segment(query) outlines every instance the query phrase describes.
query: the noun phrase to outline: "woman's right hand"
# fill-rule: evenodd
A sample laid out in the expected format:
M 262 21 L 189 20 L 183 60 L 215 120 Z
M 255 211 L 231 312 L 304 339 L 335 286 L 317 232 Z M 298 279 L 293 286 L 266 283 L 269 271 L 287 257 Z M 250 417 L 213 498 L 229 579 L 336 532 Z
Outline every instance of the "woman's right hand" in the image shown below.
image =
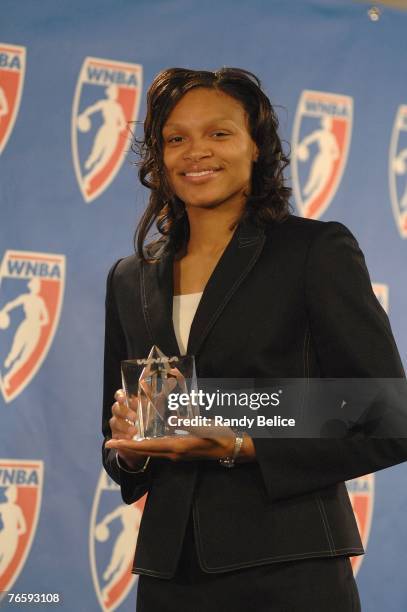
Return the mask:
M 123 389 L 118 389 L 115 394 L 115 402 L 112 407 L 112 416 L 109 421 L 110 428 L 112 433 L 112 439 L 121 439 L 132 440 L 138 432 L 137 423 L 137 416 L 136 411 L 138 399 L 135 397 L 130 399 L 130 409 L 127 404 Z M 130 452 L 131 451 L 118 450 L 119 459 L 130 469 L 138 470 L 144 464 L 145 458 Z

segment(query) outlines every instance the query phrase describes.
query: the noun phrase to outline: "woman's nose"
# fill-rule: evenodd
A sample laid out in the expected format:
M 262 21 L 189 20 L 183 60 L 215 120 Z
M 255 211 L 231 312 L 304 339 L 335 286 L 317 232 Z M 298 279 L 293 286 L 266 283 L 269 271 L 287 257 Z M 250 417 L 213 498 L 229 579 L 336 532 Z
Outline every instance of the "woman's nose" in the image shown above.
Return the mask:
M 204 158 L 209 157 L 213 154 L 211 151 L 205 144 L 200 141 L 191 141 L 190 145 L 184 152 L 184 159 L 194 161 L 198 161 Z

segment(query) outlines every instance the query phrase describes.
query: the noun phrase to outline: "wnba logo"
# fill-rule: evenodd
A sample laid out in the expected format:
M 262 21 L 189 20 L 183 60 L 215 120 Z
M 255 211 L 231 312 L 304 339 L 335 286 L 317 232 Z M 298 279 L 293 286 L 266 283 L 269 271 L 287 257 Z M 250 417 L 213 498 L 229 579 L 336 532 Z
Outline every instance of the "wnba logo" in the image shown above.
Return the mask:
M 15 582 L 20 574 L 27 558 L 35 535 L 41 502 L 43 483 L 43 461 L 32 461 L 5 459 L 0 459 L 0 593 L 9 590 Z
M 24 47 L 0 43 L 0 155 L 4 149 L 15 123 L 20 104 L 24 80 L 26 51 Z
M 1 375 L 0 386 L 6 403 L 13 400 L 29 383 L 40 367 L 49 349 L 58 325 L 64 290 L 65 278 L 65 259 L 63 255 L 10 250 L 5 253 L 0 269 L 0 371 Z
M 95 590 L 102 610 L 107 611 L 115 610 L 128 595 L 135 583 L 135 577 L 131 572 L 141 519 L 146 497 L 145 496 L 133 504 L 129 505 L 123 503 L 120 494 L 120 488 L 102 469 L 94 498 L 90 525 L 89 540 L 91 569 Z
M 142 69 L 140 65 L 88 57 L 84 61 L 79 76 L 73 103 L 72 120 L 72 140 L 73 158 L 76 175 L 82 194 L 86 202 L 91 202 L 101 194 L 114 179 L 123 162 L 128 144 L 129 123 L 137 119 L 140 102 L 142 85 Z
M 370 474 L 348 481 L 346 484 L 356 521 L 365 550 L 367 547 L 372 521 L 374 502 L 374 474 Z M 375 294 L 382 307 L 388 314 L 389 302 L 389 290 L 387 285 L 379 283 L 372 283 L 372 287 Z M 352 567 L 355 576 L 359 570 L 363 560 L 363 556 L 356 556 L 351 558 Z
M 380 304 L 387 314 L 389 313 L 389 289 L 388 285 L 381 283 L 372 283 L 372 287 L 376 297 Z
M 356 521 L 364 548 L 366 549 L 370 533 L 373 513 L 374 499 L 374 474 L 369 474 L 347 482 L 346 484 Z M 351 557 L 351 561 L 354 574 L 356 575 L 361 565 L 363 558 L 362 556 Z
M 334 197 L 340 183 L 346 164 L 351 137 L 353 109 L 352 97 L 324 92 L 306 90 L 302 92 L 298 105 L 293 127 L 292 148 L 292 166 L 293 188 L 298 207 L 302 216 L 317 219 L 325 212 Z
M 390 194 L 394 217 L 400 234 L 402 238 L 407 238 L 407 105 L 401 105 L 398 110 L 394 123 L 390 147 L 389 160 L 389 172 Z

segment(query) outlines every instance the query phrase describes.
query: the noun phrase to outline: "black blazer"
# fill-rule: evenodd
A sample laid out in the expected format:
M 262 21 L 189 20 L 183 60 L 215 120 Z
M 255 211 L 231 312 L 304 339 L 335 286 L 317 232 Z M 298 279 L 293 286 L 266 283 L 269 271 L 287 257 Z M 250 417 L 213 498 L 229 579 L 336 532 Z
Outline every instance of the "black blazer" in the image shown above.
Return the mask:
M 401 377 L 405 376 L 387 317 L 374 295 L 363 256 L 350 230 L 338 223 L 313 221 L 291 216 L 284 222 L 271 224 L 265 231 L 247 223 L 241 223 L 208 281 L 191 327 L 187 352 L 196 356 L 197 377 L 297 377 Z M 174 575 L 191 509 L 200 563 L 205 572 L 223 572 L 272 562 L 345 555 L 356 555 L 364 553 L 344 481 L 407 460 L 407 444 L 405 439 L 254 439 L 257 461 L 226 470 L 215 461 L 174 462 L 153 458 L 144 474 L 131 475 L 117 468 L 114 450 L 103 449 L 103 463 L 110 476 L 120 485 L 124 502 L 131 503 L 149 492 L 140 528 L 133 572 L 166 578 Z M 120 260 L 110 271 L 107 283 L 103 431 L 106 440 L 111 436 L 108 423 L 115 390 L 121 387 L 120 360 L 147 355 L 154 343 L 167 355 L 180 355 L 172 323 L 173 278 L 173 251 L 164 239 L 159 263 L 142 263 L 136 255 Z

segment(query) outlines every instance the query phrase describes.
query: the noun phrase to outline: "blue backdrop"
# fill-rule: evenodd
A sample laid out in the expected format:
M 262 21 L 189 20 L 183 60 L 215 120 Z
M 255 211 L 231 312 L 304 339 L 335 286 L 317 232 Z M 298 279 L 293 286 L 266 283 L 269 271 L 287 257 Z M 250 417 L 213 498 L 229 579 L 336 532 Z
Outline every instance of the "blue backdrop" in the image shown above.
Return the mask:
M 386 8 L 377 22 L 370 21 L 367 5 L 347 0 L 250 0 L 206 0 L 93 0 L 64 3 L 3 0 L 0 9 L 0 194 L 1 209 L 0 326 L 1 421 L 0 436 L 0 591 L 37 594 L 45 602 L 59 595 L 63 610 L 134 610 L 136 579 L 127 573 L 132 554 L 127 543 L 136 538 L 143 503 L 127 508 L 121 502 L 117 486 L 100 470 L 102 358 L 105 280 L 108 268 L 118 258 L 131 252 L 134 227 L 148 196 L 138 184 L 134 155 L 128 151 L 127 121 L 144 118 L 146 89 L 158 71 L 169 66 L 215 69 L 223 65 L 245 67 L 259 75 L 280 116 L 282 137 L 292 145 L 293 206 L 299 214 L 344 222 L 356 235 L 366 256 L 376 292 L 388 312 L 405 366 L 407 362 L 406 283 L 407 230 L 407 95 L 402 60 L 407 49 L 407 13 Z M 406 466 L 402 465 L 348 485 L 368 553 L 356 571 L 364 610 L 374 612 L 407 610 L 405 571 Z

